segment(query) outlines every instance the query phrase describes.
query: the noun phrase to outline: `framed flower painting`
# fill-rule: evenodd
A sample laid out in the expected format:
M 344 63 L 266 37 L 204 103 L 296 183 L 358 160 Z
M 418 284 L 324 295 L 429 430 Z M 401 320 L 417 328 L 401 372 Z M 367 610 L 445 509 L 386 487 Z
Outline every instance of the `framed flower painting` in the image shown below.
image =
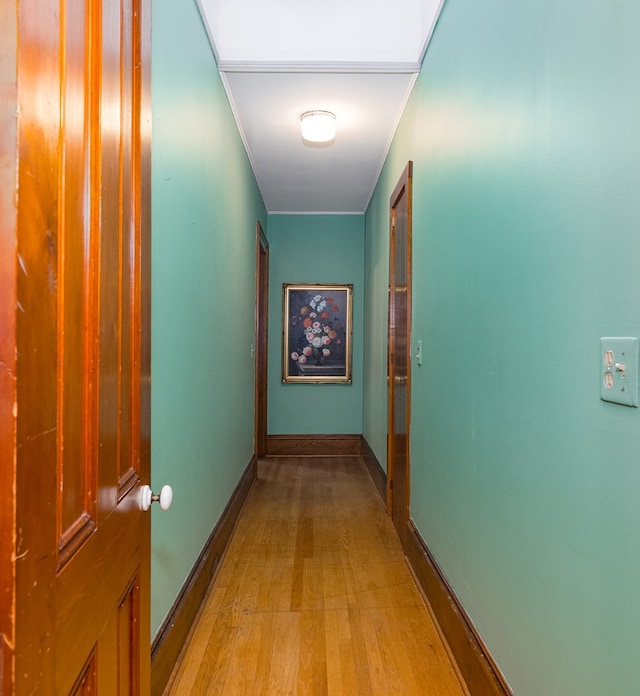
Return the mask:
M 351 383 L 352 361 L 352 305 L 353 285 L 317 284 L 306 285 L 284 283 L 283 288 L 283 360 L 282 383 Z

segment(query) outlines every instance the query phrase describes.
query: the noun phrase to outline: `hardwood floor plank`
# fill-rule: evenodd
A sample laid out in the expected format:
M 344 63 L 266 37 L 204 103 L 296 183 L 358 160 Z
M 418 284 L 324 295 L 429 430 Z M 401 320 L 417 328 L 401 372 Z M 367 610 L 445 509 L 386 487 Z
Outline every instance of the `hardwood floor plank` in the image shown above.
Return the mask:
M 468 696 L 405 562 L 399 539 L 361 460 L 356 457 L 313 458 L 293 457 L 259 462 L 260 480 L 254 484 L 185 653 L 164 696 L 260 695 L 309 696 L 397 695 Z
M 298 662 L 291 657 L 300 654 L 300 640 L 301 634 L 299 614 L 290 612 L 279 612 L 274 615 L 274 630 L 273 639 L 270 646 L 265 646 L 265 649 L 270 656 L 268 661 L 269 675 L 264 692 L 264 696 L 295 694 L 298 677 Z
M 416 674 L 406 643 L 406 636 L 402 630 L 402 622 L 396 609 L 381 608 L 371 610 L 386 676 L 390 689 L 389 693 L 408 694 L 419 694 L 428 682 L 424 680 L 424 674 Z
M 341 671 L 340 675 L 344 690 L 332 692 L 339 694 L 356 694 L 358 689 L 355 654 L 353 648 L 353 643 L 348 609 L 335 612 L 336 622 L 336 634 L 340 652 L 340 665 Z
M 303 611 L 300 616 L 300 642 L 298 656 L 298 676 L 296 693 L 300 695 L 317 696 L 327 696 L 327 670 L 325 624 L 324 611 Z
M 224 684 L 213 682 L 206 696 L 220 696 L 224 694 L 234 694 L 250 696 L 261 693 L 269 693 L 261 690 L 261 686 L 267 683 L 269 676 L 269 661 L 263 658 L 268 655 L 274 640 L 274 614 L 269 612 L 255 614 L 249 613 L 243 615 L 239 621 L 238 632 L 232 652 L 226 679 Z M 195 691 L 193 695 L 202 693 Z M 256 691 L 255 685 L 260 686 Z
M 354 691 L 345 691 L 345 686 L 343 681 L 342 658 L 344 643 L 341 643 L 338 631 L 339 625 L 337 611 L 333 610 L 325 610 L 325 638 L 327 665 L 327 692 L 330 694 L 354 693 L 355 689 L 354 681 Z
M 456 667 L 452 662 L 446 650 L 443 650 L 443 644 L 437 629 L 430 616 L 407 609 L 405 613 L 400 613 L 407 625 L 411 627 L 413 635 L 413 640 L 408 641 L 411 646 L 420 646 L 420 650 L 414 650 L 414 668 L 419 667 L 427 682 L 433 684 L 433 689 L 438 688 L 444 696 L 453 696 L 459 693 L 458 689 L 459 679 Z M 435 675 L 439 676 L 436 683 Z
M 238 632 L 238 628 L 225 625 L 225 621 L 217 621 L 218 630 L 211 633 L 204 656 L 197 673 L 196 678 L 191 689 L 191 693 L 208 694 L 214 694 L 223 693 L 224 686 L 234 645 Z M 221 649 L 216 648 L 221 645 Z

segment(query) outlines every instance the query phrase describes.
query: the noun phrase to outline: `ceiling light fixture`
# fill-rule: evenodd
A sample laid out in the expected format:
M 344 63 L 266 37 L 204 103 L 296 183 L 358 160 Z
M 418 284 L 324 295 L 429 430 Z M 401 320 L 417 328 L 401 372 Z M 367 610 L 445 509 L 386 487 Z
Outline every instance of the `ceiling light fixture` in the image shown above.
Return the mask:
M 317 143 L 330 142 L 335 138 L 336 128 L 336 116 L 331 112 L 323 110 L 309 110 L 300 115 L 302 138 L 307 141 Z

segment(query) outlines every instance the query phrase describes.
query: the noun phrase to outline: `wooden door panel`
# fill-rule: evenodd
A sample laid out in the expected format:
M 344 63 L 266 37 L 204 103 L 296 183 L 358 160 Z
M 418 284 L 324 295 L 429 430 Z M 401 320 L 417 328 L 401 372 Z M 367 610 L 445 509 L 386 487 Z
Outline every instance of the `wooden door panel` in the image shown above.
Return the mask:
M 17 20 L 20 115 L 18 141 L 17 229 L 16 378 L 15 505 L 15 632 L 0 670 L 15 676 L 11 691 L 16 694 L 146 694 L 149 690 L 149 565 L 150 515 L 139 510 L 138 485 L 149 480 L 149 240 L 150 230 L 148 110 L 149 106 L 150 2 L 143 0 L 22 0 Z
M 56 632 L 54 644 L 65 646 L 65 654 L 56 660 L 56 691 L 60 694 L 68 693 L 92 650 L 96 649 L 104 668 L 99 671 L 99 683 L 108 682 L 111 678 L 105 671 L 113 672 L 114 684 L 121 670 L 120 659 L 125 657 L 129 667 L 124 667 L 130 683 L 132 676 L 133 643 L 140 640 L 139 599 L 133 597 L 140 589 L 140 548 L 125 541 L 135 534 L 143 538 L 149 517 L 140 511 L 132 510 L 142 528 L 132 527 L 130 516 L 123 511 L 110 516 L 91 539 L 83 547 L 59 575 L 55 584 Z M 136 689 L 130 691 L 105 691 L 104 695 L 137 693 Z M 86 587 L 99 588 L 99 595 L 94 591 L 88 593 Z M 125 628 L 122 621 L 125 616 L 129 618 L 129 625 Z M 129 637 L 127 641 L 121 641 L 125 631 Z M 129 608 L 123 612 L 123 605 Z
M 73 688 L 69 693 L 73 696 L 94 696 L 97 692 L 97 678 L 96 657 L 95 650 L 91 655 L 89 662 L 84 667 Z
M 91 119 L 91 66 L 88 41 L 91 31 L 91 20 L 85 1 L 67 0 L 63 3 L 61 69 L 62 76 L 60 189 L 61 207 L 58 236 L 57 323 L 58 387 L 58 532 L 59 566 L 64 565 L 95 528 L 95 462 L 91 438 L 93 434 L 93 411 L 91 407 L 94 361 L 92 357 L 94 328 L 92 242 L 95 231 L 92 227 L 87 198 L 91 183 L 90 143 L 95 126 Z
M 57 568 L 58 525 L 56 520 L 57 504 L 57 320 L 59 146 L 60 118 L 60 73 L 58 55 L 59 7 L 26 2 L 20 4 L 18 55 L 20 121 L 18 135 L 18 196 L 16 241 L 18 267 L 16 312 L 16 446 L 13 454 L 16 460 L 15 585 L 15 612 L 14 653 L 4 669 L 17 675 L 12 690 L 19 696 L 23 693 L 44 693 L 41 674 L 53 675 L 53 655 L 49 641 L 40 637 L 53 634 L 53 618 L 48 593 L 37 588 L 47 587 L 45 578 L 54 578 Z
M 139 578 L 137 573 L 130 586 L 118 606 L 117 613 L 117 663 L 118 667 L 117 682 L 118 694 L 133 694 L 138 693 L 135 671 L 137 663 L 136 654 L 136 646 L 140 638 L 133 629 L 137 627 L 136 619 L 138 615 L 138 609 L 137 605 L 139 586 Z
M 135 198 L 133 187 L 134 145 L 132 141 L 132 111 L 134 107 L 133 80 L 134 41 L 132 36 L 135 1 L 122 0 L 120 41 L 121 45 L 121 88 L 119 194 L 120 211 L 119 286 L 119 373 L 118 396 L 119 418 L 119 444 L 117 456 L 118 496 L 119 500 L 136 481 L 135 460 L 136 453 L 133 443 L 133 396 L 135 392 L 135 376 L 133 368 L 135 361 L 133 314 L 133 307 L 135 303 L 136 237 L 134 208 Z
M 99 446 L 98 451 L 98 517 L 99 523 L 112 512 L 119 497 L 119 461 L 121 421 L 118 417 L 120 393 L 120 378 L 118 365 L 121 315 L 120 309 L 121 247 L 121 235 L 101 233 L 99 248 L 99 273 L 100 277 L 99 298 L 100 345 L 98 387 L 100 393 L 98 419 Z M 101 154 L 99 169 L 100 193 L 102 204 L 100 215 L 101 230 L 120 230 L 122 225 L 121 200 L 121 151 L 122 87 L 120 70 L 121 2 L 102 2 L 102 33 L 101 125 L 100 132 Z

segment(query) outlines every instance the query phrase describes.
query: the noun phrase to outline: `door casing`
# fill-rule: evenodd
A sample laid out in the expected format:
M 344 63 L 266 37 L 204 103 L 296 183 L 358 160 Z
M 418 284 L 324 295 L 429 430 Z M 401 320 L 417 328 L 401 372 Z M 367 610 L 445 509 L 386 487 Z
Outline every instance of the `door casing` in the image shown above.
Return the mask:
M 389 308 L 388 315 L 388 370 L 387 507 L 404 547 L 407 539 L 407 525 L 409 518 L 410 486 L 410 403 L 411 381 L 411 313 L 412 305 L 411 288 L 412 186 L 413 164 L 409 161 L 390 198 Z
M 256 309 L 255 366 L 255 414 L 254 443 L 255 457 L 260 458 L 266 456 L 267 450 L 267 413 L 268 391 L 268 305 L 269 283 L 269 245 L 260 221 L 256 222 Z

